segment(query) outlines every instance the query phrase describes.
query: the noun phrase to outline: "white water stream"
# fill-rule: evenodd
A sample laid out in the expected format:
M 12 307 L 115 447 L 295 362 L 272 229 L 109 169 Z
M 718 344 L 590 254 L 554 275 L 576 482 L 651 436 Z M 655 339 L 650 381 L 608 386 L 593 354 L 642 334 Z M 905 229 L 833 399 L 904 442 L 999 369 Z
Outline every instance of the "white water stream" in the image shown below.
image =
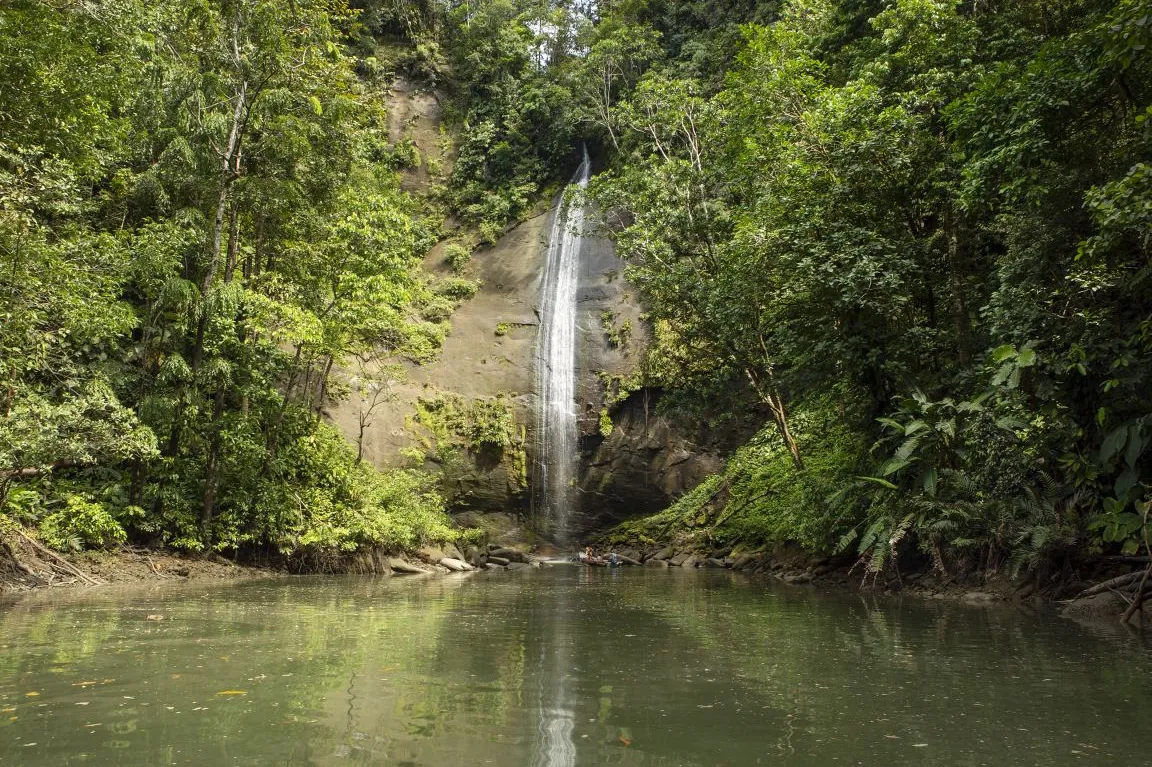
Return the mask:
M 574 503 L 574 480 L 578 449 L 578 433 L 576 399 L 577 286 L 585 211 L 582 205 L 570 205 L 566 197 L 562 197 L 555 212 L 549 239 L 542 293 L 540 332 L 538 338 L 536 364 L 538 400 L 537 424 L 538 432 L 533 506 L 537 521 L 561 546 L 570 542 L 570 519 Z M 570 182 L 582 188 L 586 187 L 590 172 L 589 157 L 585 146 L 582 162 Z

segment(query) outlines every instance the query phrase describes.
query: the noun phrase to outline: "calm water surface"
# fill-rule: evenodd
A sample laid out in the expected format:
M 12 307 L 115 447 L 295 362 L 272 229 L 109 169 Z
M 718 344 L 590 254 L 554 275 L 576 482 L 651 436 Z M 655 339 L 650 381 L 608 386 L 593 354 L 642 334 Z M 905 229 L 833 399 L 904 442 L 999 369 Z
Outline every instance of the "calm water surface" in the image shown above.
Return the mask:
M 749 582 L 728 572 L 557 567 L 524 572 L 424 579 L 317 578 L 36 596 L 0 606 L 0 765 L 527 765 L 557 767 L 576 765 L 1152 765 L 1152 657 L 1136 640 L 1096 635 L 1076 624 L 999 609 L 878 600 Z

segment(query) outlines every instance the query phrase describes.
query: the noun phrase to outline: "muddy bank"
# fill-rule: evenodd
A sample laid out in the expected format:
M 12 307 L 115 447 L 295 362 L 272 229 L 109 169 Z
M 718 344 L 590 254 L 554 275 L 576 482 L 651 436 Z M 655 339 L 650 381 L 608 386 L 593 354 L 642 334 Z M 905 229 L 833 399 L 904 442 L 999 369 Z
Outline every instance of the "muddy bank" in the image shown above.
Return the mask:
M 267 577 L 284 573 L 282 569 L 234 563 L 220 556 L 191 556 L 162 551 L 124 547 L 107 551 L 91 551 L 68 555 L 51 550 L 23 533 L 15 533 L 0 541 L 0 594 L 12 594 L 36 590 L 80 586 L 90 587 L 118 584 L 224 580 Z
M 348 574 L 387 576 L 455 573 L 534 566 L 540 561 L 526 544 L 481 543 L 464 546 L 463 550 L 452 543 L 420 546 L 417 550 L 402 552 L 376 547 L 348 553 L 322 552 L 286 560 L 270 556 L 233 561 L 216 554 L 206 556 L 124 546 L 109 551 L 92 551 L 69 555 L 48 549 L 29 535 L 18 532 L 0 540 L 0 594 L 15 594 L 38 590 L 81 586 L 88 587 L 118 584 L 182 582 L 262 578 L 287 575 Z

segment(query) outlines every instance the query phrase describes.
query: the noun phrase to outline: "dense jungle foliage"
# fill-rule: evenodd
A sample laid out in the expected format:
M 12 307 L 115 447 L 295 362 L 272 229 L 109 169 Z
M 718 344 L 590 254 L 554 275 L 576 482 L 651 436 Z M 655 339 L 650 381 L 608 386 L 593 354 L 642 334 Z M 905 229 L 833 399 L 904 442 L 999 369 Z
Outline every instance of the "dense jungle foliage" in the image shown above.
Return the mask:
M 0 524 L 35 526 L 46 543 L 68 549 L 132 540 L 190 550 L 263 549 L 293 556 L 376 543 L 398 548 L 452 535 L 440 497 L 427 477 L 411 471 L 377 472 L 321 416 L 326 402 L 351 388 L 340 369 L 362 361 L 428 360 L 437 353 L 456 299 L 419 269 L 420 258 L 437 237 L 439 221 L 423 203 L 400 190 L 396 169 L 406 162 L 403 148 L 389 145 L 383 95 L 393 76 L 371 53 L 376 44 L 360 15 L 340 0 L 15 0 L 0 7 L 0 465 Z
M 795 540 L 812 549 L 858 551 L 876 572 L 900 553 L 929 557 L 939 569 L 1026 569 L 1086 551 L 1137 554 L 1147 547 L 1152 426 L 1152 297 L 1149 256 L 1152 233 L 1152 16 L 1138 0 L 794 0 L 763 2 L 627 0 L 568 6 L 489 0 L 446 11 L 464 137 L 446 194 L 461 215 L 492 227 L 522 212 L 580 137 L 599 146 L 603 171 L 589 191 L 648 311 L 651 340 L 639 381 L 666 390 L 665 407 L 712 421 L 766 425 L 717 475 L 659 517 L 624 526 L 617 537 L 683 536 L 764 543 Z
M 929 557 L 940 570 L 1026 568 L 1083 551 L 1138 554 L 1147 547 L 1152 431 L 1152 81 L 1152 19 L 1146 2 L 1087 0 L 791 0 L 777 4 L 623 2 L 602 6 L 603 17 L 589 34 L 587 64 L 602 55 L 603 86 L 590 117 L 612 160 L 592 190 L 649 311 L 655 335 L 645 374 L 705 418 L 759 418 L 768 425 L 717 475 L 658 518 L 626 526 L 619 535 L 658 537 L 688 530 L 706 538 L 801 542 L 812 549 L 858 551 L 876 572 L 901 553 Z M 638 56 L 650 62 L 642 75 L 634 75 Z
M 448 535 L 439 499 L 421 475 L 372 471 L 321 417 L 324 403 L 350 387 L 337 373 L 352 360 L 421 361 L 434 357 L 459 294 L 418 270 L 447 213 L 489 242 L 558 187 L 583 139 L 596 148 L 602 171 L 588 190 L 647 310 L 647 354 L 637 382 L 664 390 L 663 407 L 720 424 L 763 425 L 726 468 L 658 517 L 629 524 L 616 535 L 801 543 L 811 549 L 857 551 L 879 572 L 898 555 L 930 557 L 937 568 L 1028 568 L 1088 551 L 1134 555 L 1147 548 L 1152 427 L 1152 62 L 1152 16 L 1140 0 L 610 0 L 598 3 L 470 2 L 215 0 L 189 2 L 18 0 L 0 8 L 0 395 L 4 402 L 0 518 L 35 524 L 56 543 L 97 544 L 130 536 L 188 548 L 350 546 Z M 412 161 L 411 148 L 388 144 L 382 96 L 396 72 L 441 93 L 456 145 L 451 166 L 419 200 L 400 190 L 395 171 Z

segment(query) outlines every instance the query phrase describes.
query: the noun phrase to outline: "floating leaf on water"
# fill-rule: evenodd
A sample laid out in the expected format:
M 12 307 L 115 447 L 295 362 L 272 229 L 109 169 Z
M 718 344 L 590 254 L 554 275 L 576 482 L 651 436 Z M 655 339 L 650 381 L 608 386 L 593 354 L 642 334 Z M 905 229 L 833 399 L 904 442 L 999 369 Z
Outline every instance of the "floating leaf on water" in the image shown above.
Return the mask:
M 246 695 L 248 691 L 240 690 L 224 690 L 216 693 L 217 696 L 237 696 Z
M 30 691 L 32 692 L 28 692 L 24 695 L 27 697 L 36 697 L 40 695 L 40 693 L 35 691 Z

